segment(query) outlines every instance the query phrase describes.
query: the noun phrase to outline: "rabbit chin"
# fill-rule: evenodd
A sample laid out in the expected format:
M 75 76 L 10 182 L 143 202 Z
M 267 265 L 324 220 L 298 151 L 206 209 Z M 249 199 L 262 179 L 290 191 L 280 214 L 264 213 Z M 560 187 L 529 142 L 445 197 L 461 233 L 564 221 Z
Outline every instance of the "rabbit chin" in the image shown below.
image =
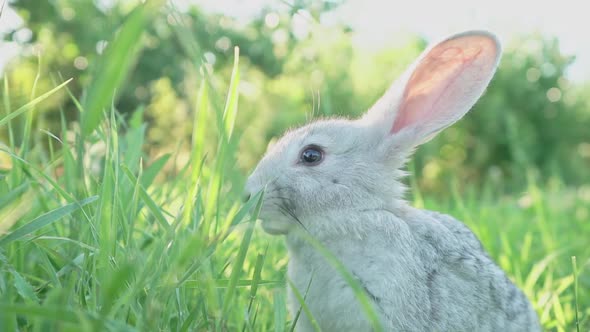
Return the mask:
M 290 222 L 285 220 L 281 220 L 281 218 L 274 217 L 266 219 L 262 219 L 261 225 L 264 231 L 269 234 L 274 235 L 283 235 L 287 234 L 291 230 L 292 226 Z

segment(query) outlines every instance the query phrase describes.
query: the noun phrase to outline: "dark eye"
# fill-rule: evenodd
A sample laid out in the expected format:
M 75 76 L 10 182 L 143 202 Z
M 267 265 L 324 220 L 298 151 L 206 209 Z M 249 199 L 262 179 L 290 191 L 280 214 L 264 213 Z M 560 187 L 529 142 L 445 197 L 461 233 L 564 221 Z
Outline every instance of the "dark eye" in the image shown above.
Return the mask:
M 300 162 L 307 166 L 313 166 L 317 165 L 322 161 L 323 157 L 323 150 L 320 148 L 316 146 L 308 146 L 302 150 L 300 157 Z

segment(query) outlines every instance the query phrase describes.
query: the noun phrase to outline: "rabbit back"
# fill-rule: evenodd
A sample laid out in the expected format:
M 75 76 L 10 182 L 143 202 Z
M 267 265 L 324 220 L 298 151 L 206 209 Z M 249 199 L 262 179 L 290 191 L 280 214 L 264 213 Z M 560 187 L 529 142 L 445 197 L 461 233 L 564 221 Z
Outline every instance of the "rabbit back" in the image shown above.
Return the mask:
M 413 217 L 408 218 L 410 227 L 420 243 L 422 262 L 427 274 L 426 280 L 431 308 L 430 318 L 434 321 L 448 322 L 440 325 L 440 330 L 461 330 L 460 326 L 453 326 L 447 323 L 461 317 L 465 328 L 474 331 L 540 331 L 540 325 L 536 314 L 531 304 L 523 292 L 510 280 L 506 274 L 490 257 L 475 234 L 463 223 L 450 216 L 438 212 L 409 208 Z

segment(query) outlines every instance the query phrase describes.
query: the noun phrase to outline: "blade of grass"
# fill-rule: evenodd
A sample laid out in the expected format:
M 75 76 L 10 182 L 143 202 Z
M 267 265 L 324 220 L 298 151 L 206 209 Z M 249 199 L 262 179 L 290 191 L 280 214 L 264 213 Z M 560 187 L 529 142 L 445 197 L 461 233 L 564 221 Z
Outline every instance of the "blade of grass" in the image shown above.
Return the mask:
M 85 311 L 77 310 L 54 306 L 46 306 L 22 304 L 9 304 L 0 302 L 0 312 L 7 313 L 11 313 L 26 317 L 32 317 L 41 318 L 47 321 L 52 321 L 70 324 L 72 324 L 78 327 L 85 322 L 92 322 L 96 328 L 100 330 L 121 331 L 135 331 L 137 330 L 122 322 L 110 320 L 105 320 Z M 86 331 L 89 329 L 81 329 Z
M 261 279 L 261 273 L 265 258 L 267 253 L 268 247 L 267 245 L 267 249 L 266 249 L 264 254 L 258 254 L 254 270 L 253 277 L 251 285 L 250 294 L 250 301 L 248 309 L 249 312 L 251 310 L 252 304 L 256 296 L 259 284 L 264 281 L 262 280 Z
M 117 131 L 112 127 L 116 126 L 111 117 L 110 125 L 106 132 L 107 137 L 105 137 L 106 151 L 104 165 L 100 181 L 99 194 L 99 200 L 97 204 L 97 214 L 95 220 L 95 225 L 99 232 L 99 248 L 98 259 L 99 263 L 98 267 L 100 281 L 105 281 L 111 271 L 108 270 L 112 266 L 109 262 L 110 258 L 115 256 L 116 244 L 116 234 L 120 231 L 114 221 L 114 217 L 117 211 L 116 198 L 118 180 L 116 172 L 118 168 L 118 157 L 119 153 Z
M 117 298 L 123 292 L 127 285 L 127 284 L 133 275 L 133 269 L 132 265 L 128 263 L 124 263 L 119 267 L 114 272 L 107 281 L 103 287 L 101 287 L 101 304 L 101 315 L 106 316 L 110 313 Z
M 86 205 L 98 200 L 98 196 L 94 196 L 85 199 L 78 202 L 72 203 L 66 205 L 46 213 L 38 217 L 10 233 L 0 238 L 0 246 L 6 245 L 27 235 L 64 217 Z
M 29 183 L 25 182 L 20 185 L 12 190 L 7 194 L 2 197 L 0 197 L 0 209 L 4 207 L 22 195 L 27 191 L 29 187 Z
M 303 296 L 291 280 L 287 279 L 287 281 L 297 300 L 300 304 L 300 308 L 294 317 L 290 331 L 291 332 L 295 331 L 296 325 L 300 317 L 301 311 L 305 313 L 307 318 L 315 331 L 321 331 L 316 319 L 311 312 L 309 308 L 305 302 L 305 299 L 307 295 L 313 279 L 311 276 L 304 294 Z
M 36 166 L 30 163 L 9 151 L 0 149 L 0 150 L 5 152 L 9 154 L 13 158 L 18 161 L 22 164 L 27 166 L 27 170 L 33 170 L 49 183 L 49 184 L 56 192 L 60 194 L 61 197 L 69 201 L 74 201 L 75 199 L 74 197 L 60 186 L 55 179 Z M 33 178 L 39 183 L 43 182 L 35 178 L 30 174 L 31 178 Z M 86 218 L 87 220 L 91 220 L 87 215 Z
M 207 121 L 209 111 L 208 102 L 207 84 L 205 80 L 202 80 L 197 99 L 197 105 L 196 112 L 193 123 L 192 142 L 192 147 L 190 163 L 192 168 L 191 179 L 192 186 L 189 194 L 185 199 L 183 215 L 183 224 L 187 225 L 190 222 L 193 211 L 194 202 L 199 189 L 198 182 L 204 163 L 203 155 L 204 153 L 204 147 L 206 140 L 205 133 L 206 135 Z
M 0 119 L 0 126 L 2 126 L 9 122 L 9 121 L 30 110 L 62 88 L 67 84 L 72 81 L 73 78 L 71 78 L 49 91 L 43 94 L 22 106 L 13 112 Z
M 230 277 L 230 281 L 224 297 L 224 301 L 222 311 L 222 317 L 225 317 L 229 309 L 238 283 L 239 277 L 243 267 L 247 251 L 249 247 L 251 238 L 254 230 L 255 222 L 257 219 L 263 200 L 263 192 L 259 192 L 257 199 L 257 203 L 254 214 L 248 224 L 235 261 L 232 270 Z
M 171 229 L 170 225 L 164 216 L 160 208 L 143 187 L 143 186 L 139 185 L 139 196 L 149 209 L 155 217 L 159 225 L 168 233 Z M 137 178 L 133 175 L 129 169 L 123 166 L 122 169 L 125 174 L 133 183 L 137 183 Z
M 188 316 L 184 321 L 179 330 L 181 332 L 188 332 L 191 325 L 196 319 L 199 313 L 199 311 L 195 309 L 193 309 Z
M 209 183 L 207 194 L 207 203 L 205 211 L 206 220 L 212 220 L 219 221 L 219 218 L 214 217 L 219 215 L 219 201 L 218 199 L 224 176 L 224 169 L 228 158 L 231 153 L 230 147 L 231 135 L 235 121 L 235 117 L 237 110 L 239 75 L 239 48 L 234 48 L 234 60 L 232 74 L 224 108 L 223 113 L 216 112 L 220 124 L 219 128 L 222 138 L 218 145 L 217 157 L 213 174 Z M 203 233 L 207 234 L 209 230 L 210 224 L 203 224 Z M 215 227 L 218 226 L 216 222 Z
M 573 271 L 574 282 L 573 287 L 574 285 L 574 304 L 575 316 L 576 332 L 580 332 L 580 327 L 578 297 L 578 274 L 576 256 L 572 256 L 571 258 Z
M 140 182 L 143 188 L 149 188 L 158 174 L 162 169 L 168 161 L 171 155 L 169 154 L 165 154 L 154 161 L 145 169 L 141 178 Z
M 52 321 L 56 321 L 74 324 L 78 323 L 79 321 L 78 317 L 79 313 L 65 308 L 54 307 L 50 307 L 35 305 L 12 304 L 0 303 L 0 311 L 5 312 L 9 312 L 28 317 L 40 317 Z
M 4 75 L 4 86 L 3 103 L 6 115 L 10 115 L 12 113 L 11 110 L 11 106 L 9 90 L 8 75 Z M 8 122 L 8 135 L 9 145 L 12 151 L 16 150 L 15 149 L 15 141 L 13 128 L 11 122 Z
M 239 47 L 236 46 L 234 49 L 234 60 L 233 67 L 231 75 L 229 88 L 228 95 L 223 113 L 223 117 L 224 131 L 226 141 L 229 141 L 232 135 L 234 125 L 237 113 L 238 100 L 239 98 L 238 87 L 240 78 L 239 65 Z
M 84 111 L 81 118 L 82 134 L 85 136 L 91 133 L 99 124 L 103 116 L 103 112 L 108 103 L 115 99 L 115 90 L 121 85 L 132 68 L 142 46 L 142 36 L 147 27 L 153 20 L 159 9 L 165 2 L 162 0 L 155 0 L 139 5 L 133 9 L 124 22 L 114 39 L 108 46 L 101 60 L 94 73 L 96 75 L 90 84 L 83 104 Z
M 257 257 L 254 269 L 253 277 L 251 285 L 250 294 L 250 299 L 246 315 L 246 319 L 243 326 L 242 331 L 245 331 L 247 327 L 251 330 L 254 328 L 253 323 L 250 319 L 251 314 L 252 310 L 252 306 L 256 297 L 257 291 L 259 286 L 261 282 L 261 273 L 265 258 L 268 252 L 268 245 L 265 250 L 264 254 L 258 254 Z
M 31 109 L 32 112 L 29 112 L 26 117 L 25 122 L 23 134 L 23 138 L 21 142 L 20 151 L 21 156 L 23 159 L 27 159 L 30 148 L 29 146 L 33 143 L 29 140 L 36 138 L 31 133 L 33 124 L 34 106 Z M 37 70 L 35 78 L 32 85 L 30 98 L 32 101 L 35 97 L 38 82 L 41 76 L 41 55 L 39 52 L 37 55 Z
M 284 282 L 279 280 L 268 280 L 258 279 L 252 278 L 254 279 L 240 279 L 236 282 L 235 287 L 238 288 L 246 287 L 250 287 L 252 293 L 253 288 L 256 292 L 259 286 L 271 286 L 275 287 L 280 286 L 284 286 Z M 184 287 L 191 288 L 200 288 L 201 284 L 201 280 L 186 280 L 183 284 Z M 215 287 L 220 288 L 228 288 L 230 285 L 230 279 L 215 279 Z
M 274 313 L 274 332 L 285 332 L 285 323 L 287 314 L 286 311 L 286 306 L 285 295 L 283 291 L 277 288 L 273 293 L 273 299 L 274 299 L 273 303 Z
M 40 301 L 36 294 L 32 285 L 15 270 L 13 269 L 9 269 L 12 275 L 14 280 L 14 285 L 18 293 L 23 299 L 37 303 Z
M 534 265 L 527 277 L 523 286 L 523 289 L 527 292 L 532 293 L 533 287 L 540 279 L 543 273 L 545 272 L 549 265 L 549 263 L 557 257 L 557 254 L 551 254 L 546 257 L 542 260 Z
M 134 240 L 133 236 L 135 228 L 138 215 L 140 210 L 139 207 L 139 199 L 140 183 L 143 173 L 143 164 L 141 160 L 139 161 L 137 180 L 133 183 L 132 194 L 126 196 L 130 196 L 130 202 L 128 208 L 128 228 L 126 238 L 126 244 L 130 245 Z

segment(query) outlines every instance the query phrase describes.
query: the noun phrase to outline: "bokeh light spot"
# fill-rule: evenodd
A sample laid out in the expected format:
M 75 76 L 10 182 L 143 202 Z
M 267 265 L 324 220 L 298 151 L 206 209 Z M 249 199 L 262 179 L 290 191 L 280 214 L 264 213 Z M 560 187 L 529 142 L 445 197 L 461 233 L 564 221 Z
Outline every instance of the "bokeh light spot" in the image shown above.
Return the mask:
M 231 41 L 228 37 L 224 36 L 223 36 L 216 41 L 215 46 L 218 49 L 224 52 L 228 50 L 231 46 Z
M 105 40 L 100 40 L 100 41 L 96 43 L 96 51 L 99 55 L 103 53 L 106 48 L 108 44 L 109 43 Z
M 560 89 L 556 87 L 555 87 L 548 89 L 546 95 L 549 101 L 552 102 L 558 102 L 561 98 L 562 94 Z
M 533 83 L 538 81 L 541 75 L 541 71 L 538 68 L 532 67 L 526 71 L 526 77 L 529 82 Z
M 65 7 L 61 9 L 61 14 L 64 20 L 69 21 L 71 21 L 75 16 L 75 10 L 69 7 Z
M 280 22 L 280 18 L 278 14 L 273 12 L 272 13 L 268 13 L 265 17 L 265 24 L 268 28 L 272 29 L 276 28 L 279 24 Z
M 79 70 L 85 70 L 88 66 L 88 62 L 87 58 L 82 56 L 79 56 L 74 59 L 74 67 Z

